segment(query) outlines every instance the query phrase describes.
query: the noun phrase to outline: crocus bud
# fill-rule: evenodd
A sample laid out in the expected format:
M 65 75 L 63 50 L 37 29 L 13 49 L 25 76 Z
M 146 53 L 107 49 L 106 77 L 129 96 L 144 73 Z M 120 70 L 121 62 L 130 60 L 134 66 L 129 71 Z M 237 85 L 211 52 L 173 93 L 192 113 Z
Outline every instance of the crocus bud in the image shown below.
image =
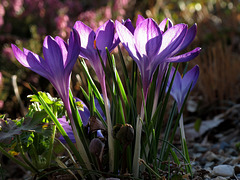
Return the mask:
M 93 116 L 89 118 L 90 130 L 92 132 L 94 132 L 98 130 L 106 130 L 105 126 L 103 124 L 97 117 Z
M 116 126 L 114 127 L 115 133 L 115 138 L 121 141 L 121 143 L 125 144 L 129 144 L 133 141 L 134 137 L 134 131 L 133 127 L 129 124 L 124 124 L 126 125 Z
M 101 139 L 95 138 L 91 140 L 89 147 L 90 152 L 95 155 L 95 156 L 100 157 L 103 151 L 104 147 L 104 143 L 101 142 L 103 141 L 99 140 Z
M 116 138 L 118 131 L 124 126 L 121 124 L 116 124 L 113 128 L 113 132 L 112 132 L 114 140 L 115 139 L 117 139 L 117 136 Z

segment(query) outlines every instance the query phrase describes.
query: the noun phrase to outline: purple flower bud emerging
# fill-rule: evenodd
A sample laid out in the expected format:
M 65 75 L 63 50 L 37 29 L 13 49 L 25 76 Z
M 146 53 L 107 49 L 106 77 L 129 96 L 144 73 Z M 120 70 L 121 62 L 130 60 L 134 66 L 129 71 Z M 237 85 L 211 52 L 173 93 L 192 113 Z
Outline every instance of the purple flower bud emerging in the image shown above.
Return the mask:
M 197 65 L 195 65 L 192 69 L 187 72 L 182 78 L 181 74 L 177 71 L 176 74 L 170 93 L 176 101 L 178 105 L 178 112 L 180 112 L 182 106 L 185 98 L 187 94 L 190 87 L 191 86 L 190 92 L 192 90 L 196 83 L 198 79 L 199 75 L 199 66 Z M 168 88 L 172 79 L 175 69 L 176 68 L 172 67 L 171 72 L 169 77 L 168 86 L 166 90 L 168 90 Z
M 104 148 L 104 144 L 100 139 L 96 138 L 92 139 L 89 145 L 89 149 L 91 153 L 98 157 L 101 156 L 102 153 Z

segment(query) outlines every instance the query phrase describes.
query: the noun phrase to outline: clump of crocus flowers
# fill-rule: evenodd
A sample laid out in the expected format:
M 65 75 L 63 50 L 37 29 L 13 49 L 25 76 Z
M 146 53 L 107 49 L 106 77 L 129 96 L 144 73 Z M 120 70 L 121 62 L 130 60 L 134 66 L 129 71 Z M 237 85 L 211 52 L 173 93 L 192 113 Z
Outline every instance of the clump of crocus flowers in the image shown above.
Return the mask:
M 170 19 L 164 19 L 159 25 L 151 18 L 146 19 L 139 15 L 134 28 L 130 19 L 121 22 L 109 20 L 99 27 L 95 32 L 82 22 L 77 21 L 72 29 L 68 42 L 64 42 L 60 37 L 46 36 L 43 45 L 43 58 L 27 49 L 20 50 L 17 46 L 11 45 L 16 58 L 21 64 L 49 80 L 56 90 L 63 103 L 62 107 L 66 110 L 65 114 L 54 110 L 49 104 L 45 102 L 41 92 L 39 93 L 32 87 L 38 102 L 61 134 L 60 140 L 68 145 L 68 149 L 74 156 L 72 161 L 77 171 L 69 170 L 72 175 L 77 174 L 83 178 L 99 179 L 99 177 L 140 178 L 144 172 L 153 177 L 162 178 L 158 170 L 166 168 L 162 162 L 168 160 L 170 155 L 174 157 L 177 165 L 186 164 L 186 173 L 191 173 L 191 164 L 187 151 L 182 112 L 187 97 L 197 81 L 199 73 L 198 65 L 181 77 L 178 71 L 179 63 L 193 60 L 200 52 L 200 48 L 178 55 L 195 39 L 197 27 L 195 23 L 190 29 L 186 24 L 173 24 Z M 83 101 L 74 97 L 70 89 L 70 80 L 72 69 L 78 57 L 86 76 L 89 87 L 82 87 L 82 92 L 85 97 L 86 106 Z M 183 162 L 177 159 L 171 144 L 178 125 L 175 121 L 180 123 Z M 167 114 L 167 103 L 171 94 L 177 102 L 170 114 L 167 125 L 164 129 L 163 119 Z M 132 72 L 127 71 L 126 62 L 119 46 L 120 42 L 132 59 Z M 94 81 L 85 62 L 89 62 L 97 76 L 98 82 Z M 116 65 L 116 61 L 121 61 L 123 76 L 119 75 Z M 109 54 L 118 46 L 119 54 L 116 60 L 114 55 Z M 164 141 L 160 143 L 160 134 L 164 134 Z M 96 83 L 100 84 L 101 90 L 97 88 Z M 159 153 L 159 143 L 163 145 Z

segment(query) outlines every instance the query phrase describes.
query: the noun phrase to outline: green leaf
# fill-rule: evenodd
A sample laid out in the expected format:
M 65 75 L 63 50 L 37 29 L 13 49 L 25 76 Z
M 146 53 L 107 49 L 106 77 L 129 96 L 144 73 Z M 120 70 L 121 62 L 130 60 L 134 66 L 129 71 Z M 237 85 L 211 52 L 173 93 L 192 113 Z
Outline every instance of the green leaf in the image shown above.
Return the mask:
M 180 165 L 180 162 L 175 152 L 175 151 L 172 150 L 172 148 L 170 148 L 170 151 L 174 161 L 177 165 Z
M 42 105 L 44 108 L 44 109 L 56 125 L 58 129 L 70 147 L 77 159 L 84 168 L 86 167 L 85 163 L 84 163 L 82 158 L 78 151 L 68 136 L 66 132 L 61 125 L 57 119 L 57 118 L 53 113 L 49 106 L 47 104 L 43 99 L 40 94 L 39 95 L 37 91 L 30 83 L 30 86 L 32 90 L 36 96 L 38 100 Z
M 33 114 L 33 118 L 29 117 L 27 117 L 17 120 L 4 120 L 0 119 L 0 124 L 1 128 L 0 135 L 0 142 L 3 142 L 8 140 L 12 138 L 14 138 L 15 135 L 19 135 L 23 133 L 24 132 L 32 132 L 41 133 L 45 135 L 49 135 L 51 134 L 51 130 L 50 126 L 47 125 L 45 129 L 44 127 L 45 123 L 43 123 L 43 120 L 47 115 L 45 111 L 39 111 L 41 112 L 36 112 Z
M 102 97 L 92 78 L 91 77 L 90 72 L 89 74 L 88 68 L 84 60 L 80 60 L 80 62 L 83 68 L 86 75 L 87 79 L 89 82 L 89 83 L 91 86 L 96 97 L 97 98 L 100 105 L 103 110 L 104 113 L 105 111 L 104 102 Z
M 202 122 L 201 119 L 197 119 L 194 124 L 194 129 L 198 132 L 199 132 L 201 125 Z
M 39 91 L 38 94 L 41 95 L 41 96 L 45 102 L 46 104 L 51 105 L 55 103 L 56 105 L 60 106 L 61 104 L 59 99 L 57 98 L 52 97 L 49 93 Z M 39 102 L 39 100 L 36 95 L 29 95 L 26 97 L 30 98 L 30 101 L 33 102 Z

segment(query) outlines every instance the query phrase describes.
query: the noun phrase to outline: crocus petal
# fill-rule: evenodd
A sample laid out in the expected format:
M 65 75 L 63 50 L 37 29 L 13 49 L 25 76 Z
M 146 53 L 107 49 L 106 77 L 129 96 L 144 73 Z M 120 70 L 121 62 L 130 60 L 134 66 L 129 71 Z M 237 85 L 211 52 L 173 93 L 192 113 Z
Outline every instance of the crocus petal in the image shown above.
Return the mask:
M 195 24 L 190 28 L 189 28 L 183 41 L 180 46 L 180 49 L 177 51 L 179 52 L 187 47 L 194 39 L 196 35 L 197 29 L 197 25 Z
M 11 45 L 14 55 L 19 62 L 24 66 L 28 68 L 30 68 L 30 66 L 27 60 L 27 57 L 26 56 L 16 45 L 12 44 Z
M 104 113 L 97 98 L 95 96 L 94 100 L 96 109 L 97 109 L 100 114 L 103 118 L 104 119 L 106 120 L 105 114 Z M 110 102 L 108 98 L 109 111 L 110 109 Z
M 64 69 L 63 62 L 63 58 L 61 50 L 59 46 L 55 40 L 50 36 L 48 36 L 44 39 L 43 48 L 43 54 L 47 64 L 49 68 L 56 77 L 60 76 L 61 77 L 63 73 Z
M 35 54 L 31 52 L 30 51 L 27 55 L 27 60 L 30 66 L 30 68 L 28 68 L 40 75 L 46 78 L 46 79 L 50 79 L 52 76 L 51 72 L 50 72 L 48 67 L 45 65 L 42 64 L 44 63 L 39 63 L 39 61 L 37 59 Z M 42 59 L 41 61 L 45 62 L 46 61 Z
M 114 36 L 112 46 L 108 49 L 110 53 L 113 49 L 115 49 L 115 48 L 120 42 L 120 41 L 119 37 L 117 33 L 115 33 Z
M 140 15 L 139 14 L 136 22 L 136 27 L 143 21 L 146 19 L 142 16 Z
M 80 21 L 77 21 L 74 25 L 74 27 L 72 28 L 76 29 L 79 35 L 81 44 L 80 49 L 80 56 L 84 58 L 89 60 L 93 58 L 95 58 L 96 50 L 94 47 L 95 36 L 96 36 L 95 32 L 89 27 Z
M 196 66 L 186 73 L 183 78 L 181 76 L 179 72 L 176 72 L 176 74 L 171 91 L 170 92 L 173 97 L 176 101 L 178 105 L 178 111 L 180 112 L 182 105 L 189 89 L 191 85 L 191 87 L 190 91 L 192 90 L 196 83 L 199 76 L 199 68 L 197 64 Z M 167 90 L 168 90 L 171 80 L 175 70 L 174 66 L 171 70 L 171 71 L 167 86 Z
M 65 74 L 70 74 L 75 63 L 80 52 L 80 48 L 78 47 L 82 46 L 80 44 L 80 39 L 78 34 L 76 30 L 74 28 L 73 30 L 70 34 L 68 50 L 66 63 L 65 66 Z
M 70 74 L 69 76 L 65 76 L 61 75 L 57 76 L 56 75 L 55 73 L 54 77 L 49 78 L 49 80 L 52 84 L 58 93 L 62 100 L 66 108 L 67 108 L 66 106 L 70 107 L 69 106 L 69 94 Z M 64 73 L 62 72 L 61 72 L 62 74 Z
M 138 51 L 142 56 L 143 58 L 143 55 L 147 56 L 150 58 L 156 55 L 159 50 L 161 45 L 162 37 L 160 30 L 156 22 L 149 18 L 148 18 L 138 25 L 135 30 L 134 35 L 136 46 L 136 47 Z
M 103 51 L 103 53 L 107 53 L 106 52 L 105 48 L 107 47 L 109 49 L 112 47 L 114 34 L 114 23 L 110 20 L 109 20 L 106 22 L 101 26 L 97 29 L 96 34 L 96 47 L 101 51 Z
M 76 142 L 73 132 L 72 128 L 68 121 L 66 121 L 66 117 L 64 115 L 62 118 L 58 118 L 59 123 L 60 123 L 70 139 L 73 143 L 77 143 Z M 62 143 L 66 143 L 66 142 L 62 135 L 59 137 L 59 139 Z
M 162 78 L 163 80 L 164 75 L 167 70 L 169 63 L 167 62 L 162 62 L 164 63 L 160 63 L 159 66 L 158 74 L 157 79 L 157 85 L 159 88 L 162 82 Z
M 171 57 L 176 50 L 183 40 L 186 34 L 187 30 L 187 25 L 183 24 L 178 24 L 169 29 L 163 34 L 162 39 L 162 44 L 160 48 L 159 55 L 155 58 L 163 60 L 167 57 Z
M 123 22 L 123 25 L 133 34 L 134 34 L 135 28 L 134 28 L 130 19 L 127 19 L 127 20 Z
M 168 30 L 170 28 L 174 25 L 173 24 L 172 22 L 169 18 L 165 18 L 159 25 L 160 30 L 163 32 L 164 32 L 166 25 Z
M 120 43 L 120 39 L 119 38 L 118 33 L 115 33 L 114 36 L 113 43 L 111 47 L 109 48 L 109 52 L 110 52 Z M 135 30 L 132 24 L 130 19 L 126 19 L 128 20 L 122 22 L 123 25 L 129 29 L 132 34 L 133 34 L 134 30 Z
M 18 47 L 12 44 L 12 49 L 15 56 L 18 61 L 24 66 L 28 68 L 37 73 L 46 78 L 49 78 L 50 75 L 46 70 L 40 63 L 40 56 L 39 59 L 37 59 L 35 54 L 28 50 L 24 49 L 25 53 L 21 51 Z M 42 58 L 41 61 L 44 61 Z
M 193 50 L 184 54 L 168 58 L 167 61 L 168 62 L 185 62 L 189 61 L 193 59 L 197 56 L 198 56 L 201 51 L 201 48 L 198 47 Z
M 87 107 L 85 103 L 80 99 L 78 98 L 74 98 L 77 100 L 75 101 L 80 101 L 83 106 L 83 110 L 79 110 L 80 115 L 82 120 L 83 126 L 87 126 L 87 125 L 89 121 L 90 116 L 90 112 Z
M 67 43 L 61 38 L 58 36 L 57 37 L 56 35 L 55 40 L 59 46 L 62 53 L 63 61 L 64 68 L 66 65 L 66 63 L 68 51 L 67 52 L 68 47 Z
M 125 48 L 128 52 L 131 57 L 137 62 L 139 60 L 137 51 L 135 47 L 134 37 L 133 35 L 126 27 L 116 20 L 115 22 L 116 28 L 116 30 L 119 36 L 119 38 Z
M 173 82 L 172 87 L 170 91 L 170 93 L 172 96 L 176 101 L 179 106 L 181 106 L 182 102 L 182 96 L 181 91 L 182 81 L 181 74 L 177 71 Z M 167 87 L 166 91 L 168 91 L 168 89 L 172 80 L 174 73 L 176 69 L 173 67 L 172 67 L 168 81 Z
M 181 80 L 182 82 L 181 74 L 177 71 L 175 76 L 171 91 L 176 92 L 174 91 L 179 91 L 180 93 L 181 89 Z M 175 67 L 172 67 L 168 81 L 168 84 L 167 84 L 169 87 L 172 80 L 175 70 L 176 70 Z
M 152 79 L 152 76 L 157 67 L 158 66 L 152 66 L 152 63 L 150 63 L 149 59 L 143 59 L 145 58 L 141 59 L 141 62 L 139 62 L 138 67 L 141 74 L 142 83 L 143 91 L 143 93 L 146 101 L 148 89 Z
M 50 72 L 49 68 L 47 67 L 48 65 L 44 59 L 40 56 L 27 49 L 23 48 L 23 53 L 26 55 L 30 54 L 34 56 L 34 61 L 37 61 L 42 67 L 43 68 L 47 71 Z
M 191 91 L 194 87 L 198 79 L 199 75 L 199 67 L 200 66 L 196 65 L 194 67 L 185 74 L 182 80 L 182 93 L 185 94 L 186 94 L 191 84 L 192 84 L 191 89 Z

